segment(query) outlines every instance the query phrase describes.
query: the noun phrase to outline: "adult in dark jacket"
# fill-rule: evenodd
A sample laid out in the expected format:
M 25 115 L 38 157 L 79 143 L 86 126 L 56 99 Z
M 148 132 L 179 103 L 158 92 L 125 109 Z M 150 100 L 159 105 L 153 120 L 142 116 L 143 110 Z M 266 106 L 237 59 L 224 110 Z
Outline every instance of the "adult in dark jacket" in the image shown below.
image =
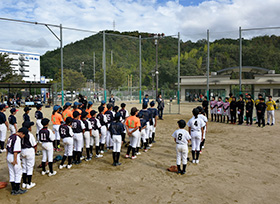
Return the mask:
M 238 125 L 242 125 L 243 124 L 244 112 L 244 107 L 245 103 L 243 99 L 243 95 L 241 94 L 239 97 L 239 99 L 237 103 L 237 107 L 238 113 L 237 111 L 238 115 Z
M 162 120 L 163 120 L 162 116 L 163 118 L 164 103 L 164 99 L 163 101 L 162 96 L 163 95 L 159 94 L 157 99 L 158 107 L 157 106 L 159 114 L 159 119 Z

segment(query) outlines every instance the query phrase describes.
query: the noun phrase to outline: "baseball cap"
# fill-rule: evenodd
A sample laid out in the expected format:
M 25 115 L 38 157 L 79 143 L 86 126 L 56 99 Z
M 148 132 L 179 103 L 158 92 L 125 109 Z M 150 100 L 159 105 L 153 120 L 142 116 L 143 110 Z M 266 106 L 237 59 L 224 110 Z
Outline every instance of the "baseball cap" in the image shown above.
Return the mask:
M 26 112 L 32 109 L 29 107 L 25 107 L 24 110 L 24 112 Z
M 107 103 L 105 102 L 107 101 L 103 100 L 101 101 L 101 105 L 103 105 Z
M 154 106 L 155 104 L 154 100 L 153 102 L 152 100 L 150 103 L 150 106 Z
M 15 109 L 17 108 L 13 108 L 9 111 L 12 113 L 19 111 L 20 110 Z
M 48 124 L 50 120 L 48 118 L 44 118 L 41 120 L 41 124 L 44 126 Z
M 59 105 L 55 105 L 53 108 L 54 111 L 56 111 L 61 107 Z
M 74 119 L 75 118 L 79 116 L 81 114 L 77 111 L 74 111 L 73 114 Z
M 3 103 L 3 104 L 0 105 L 0 110 L 4 110 L 2 109 L 9 107 L 7 105 Z
M 93 105 L 93 102 L 91 101 L 88 102 L 89 105 Z
M 65 106 L 67 106 L 67 107 L 72 105 L 72 103 L 68 102 L 67 103 L 66 101 Z
M 29 128 L 34 125 L 34 122 L 28 121 L 26 121 L 22 123 L 22 126 L 28 128 Z
M 74 106 L 78 106 L 82 104 L 78 102 L 74 102 Z
M 67 125 L 68 124 L 73 122 L 71 121 L 74 120 L 70 117 L 67 117 L 65 121 Z
M 104 111 L 104 107 L 103 106 L 99 106 L 98 109 L 99 112 L 103 112 Z
M 84 111 L 82 111 L 81 116 L 83 118 L 87 117 L 88 116 L 88 112 Z
M 25 127 L 23 127 L 19 129 L 18 132 L 20 132 L 24 134 L 24 135 L 28 135 L 28 131 L 29 132 L 27 128 Z
M 38 109 L 42 107 L 44 105 L 40 104 L 36 104 L 36 108 Z
M 117 112 L 114 118 L 117 122 L 118 120 L 119 122 L 121 115 L 118 111 L 118 114 Z
M 92 110 L 90 113 L 91 116 L 95 115 L 97 112 L 98 111 Z
M 185 120 L 181 120 L 177 121 L 178 125 L 180 128 L 184 128 L 186 125 L 186 124 Z

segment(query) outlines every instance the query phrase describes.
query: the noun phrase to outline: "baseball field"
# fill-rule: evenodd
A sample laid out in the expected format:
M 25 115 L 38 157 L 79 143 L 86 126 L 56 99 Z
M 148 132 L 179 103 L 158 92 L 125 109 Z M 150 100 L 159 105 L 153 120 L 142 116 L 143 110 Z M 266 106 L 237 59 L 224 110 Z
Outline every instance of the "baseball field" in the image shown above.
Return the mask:
M 280 203 L 280 186 L 280 150 L 279 146 L 280 118 L 278 111 L 276 111 L 276 125 L 258 129 L 256 126 L 241 126 L 209 122 L 205 148 L 201 156 L 199 164 L 188 163 L 186 175 L 179 175 L 165 170 L 172 165 L 176 165 L 176 157 L 175 144 L 171 135 L 177 128 L 176 122 L 180 119 L 190 120 L 191 116 L 191 110 L 199 104 L 192 103 L 181 105 L 181 115 L 164 115 L 164 120 L 158 122 L 156 133 L 156 142 L 148 152 L 140 155 L 134 160 L 124 158 L 126 148 L 123 146 L 120 161 L 123 165 L 116 167 L 112 166 L 112 156 L 111 152 L 104 153 L 104 157 L 99 159 L 94 158 L 77 166 L 73 166 L 71 170 L 65 169 L 59 170 L 56 162 L 54 169 L 59 173 L 52 177 L 40 175 L 41 169 L 36 167 L 41 163 L 41 156 L 36 156 L 36 162 L 32 182 L 36 182 L 36 186 L 23 195 L 14 196 L 10 194 L 11 189 L 10 184 L 5 188 L 0 190 L 0 203 L 69 203 L 151 203 L 205 203 L 210 204 L 229 203 L 261 203 Z M 9 181 L 5 152 L 0 157 L 0 181 Z M 52 109 L 43 108 L 44 117 L 50 118 Z M 22 123 L 22 107 L 17 114 L 18 125 Z M 35 107 L 30 112 L 31 120 L 34 121 Z M 133 105 L 128 104 L 126 108 L 130 109 Z M 55 156 L 64 154 L 55 152 Z M 32 131 L 35 136 L 36 126 Z M 9 116 L 8 110 L 5 115 Z

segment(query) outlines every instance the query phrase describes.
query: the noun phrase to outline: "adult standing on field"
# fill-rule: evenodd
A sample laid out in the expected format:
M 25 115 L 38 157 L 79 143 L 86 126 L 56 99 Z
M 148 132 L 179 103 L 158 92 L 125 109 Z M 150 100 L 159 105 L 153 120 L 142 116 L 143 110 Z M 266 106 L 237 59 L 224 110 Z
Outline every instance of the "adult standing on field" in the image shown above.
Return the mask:
M 163 98 L 162 100 L 162 96 L 163 95 L 159 94 L 157 99 L 158 107 L 157 106 L 159 114 L 159 119 L 162 120 L 163 120 L 162 116 L 163 116 L 164 102 Z
M 143 106 L 144 104 L 148 105 L 149 101 L 148 95 L 147 93 L 143 99 Z

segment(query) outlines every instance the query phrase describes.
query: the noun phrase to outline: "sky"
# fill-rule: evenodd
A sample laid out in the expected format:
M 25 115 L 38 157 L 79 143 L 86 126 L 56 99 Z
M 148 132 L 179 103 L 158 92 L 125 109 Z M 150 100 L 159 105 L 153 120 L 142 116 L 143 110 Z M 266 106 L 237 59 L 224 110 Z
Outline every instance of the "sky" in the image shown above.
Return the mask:
M 104 30 L 113 30 L 113 22 L 115 22 L 115 30 L 121 31 L 135 31 L 155 33 L 163 33 L 166 35 L 176 35 L 180 32 L 182 40 L 190 40 L 195 41 L 206 38 L 206 30 L 210 29 L 210 40 L 225 38 L 232 38 L 237 39 L 239 26 L 243 28 L 270 27 L 280 26 L 280 0 L 6 0 L 0 2 L 0 18 L 8 18 L 53 24 L 57 25 L 61 24 L 66 27 L 71 27 L 90 30 L 98 32 Z M 32 52 L 43 54 L 47 51 L 55 49 L 59 46 L 59 42 L 50 32 L 45 26 L 17 23 L 0 20 L 0 48 L 4 49 L 17 50 Z M 80 40 L 91 35 L 90 33 L 65 30 L 63 32 L 63 45 Z M 246 38 L 250 38 L 254 36 L 275 34 L 280 36 L 280 30 L 267 30 L 263 31 L 257 31 L 243 32 L 242 35 Z M 53 31 L 59 36 L 59 30 L 53 27 Z

